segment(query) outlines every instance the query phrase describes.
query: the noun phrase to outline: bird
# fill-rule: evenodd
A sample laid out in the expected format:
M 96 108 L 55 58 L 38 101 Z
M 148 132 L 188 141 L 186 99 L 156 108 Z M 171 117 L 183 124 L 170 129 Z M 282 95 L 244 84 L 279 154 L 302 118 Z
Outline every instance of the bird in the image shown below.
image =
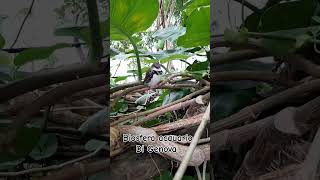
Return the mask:
M 161 68 L 161 64 L 159 62 L 155 62 L 157 63 L 152 64 L 151 68 L 147 71 L 143 82 L 144 84 L 145 85 L 152 89 L 153 88 L 158 87 L 156 86 L 160 83 L 161 79 L 161 76 L 163 72 Z

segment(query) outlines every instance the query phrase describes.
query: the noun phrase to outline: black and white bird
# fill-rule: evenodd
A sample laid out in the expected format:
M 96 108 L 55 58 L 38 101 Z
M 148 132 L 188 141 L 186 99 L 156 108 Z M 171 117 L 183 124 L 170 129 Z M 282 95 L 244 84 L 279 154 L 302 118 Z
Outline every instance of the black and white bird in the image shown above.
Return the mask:
M 151 68 L 147 71 L 143 82 L 144 82 L 144 85 L 148 86 L 150 88 L 154 88 L 159 84 L 161 80 L 161 76 L 163 72 L 162 71 L 161 66 L 159 62 L 155 62 L 157 63 L 152 64 Z

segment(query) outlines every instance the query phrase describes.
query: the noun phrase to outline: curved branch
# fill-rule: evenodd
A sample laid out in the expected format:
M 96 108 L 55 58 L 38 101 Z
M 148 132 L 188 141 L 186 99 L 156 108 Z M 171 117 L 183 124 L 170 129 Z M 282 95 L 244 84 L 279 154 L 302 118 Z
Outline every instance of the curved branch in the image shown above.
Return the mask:
M 103 63 L 99 65 L 87 64 L 81 64 L 65 66 L 65 67 L 41 71 L 24 79 L 13 82 L 0 88 L 0 102 L 2 102 L 10 99 L 30 91 L 44 87 L 49 85 L 68 81 L 98 74 L 102 74 L 106 72 L 107 63 Z

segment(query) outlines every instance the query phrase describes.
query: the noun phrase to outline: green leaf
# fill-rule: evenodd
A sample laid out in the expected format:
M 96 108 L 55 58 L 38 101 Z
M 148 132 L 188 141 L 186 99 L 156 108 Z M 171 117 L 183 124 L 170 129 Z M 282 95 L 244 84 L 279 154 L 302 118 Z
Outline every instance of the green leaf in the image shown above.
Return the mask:
M 160 63 L 163 63 L 161 64 L 165 63 L 169 62 L 169 61 L 178 59 L 183 60 L 185 60 L 190 57 L 187 55 L 180 54 L 176 54 L 174 55 L 173 55 L 160 59 Z
M 210 41 L 210 7 L 205 6 L 207 7 L 202 7 L 194 10 L 187 18 L 185 22 L 186 26 L 186 34 L 178 38 L 177 44 L 180 46 L 186 47 L 205 46 L 209 45 Z
M 5 40 L 1 34 L 0 35 L 0 49 L 2 49 L 3 48 L 5 44 Z
M 186 28 L 185 27 L 175 26 L 171 26 L 166 28 L 157 30 L 152 36 L 154 38 L 156 38 L 165 41 L 165 40 L 174 41 L 179 37 L 185 34 L 186 30 Z
M 17 135 L 12 148 L 9 152 L 1 152 L 0 155 L 0 162 L 9 161 L 20 159 L 26 156 L 31 152 L 34 147 L 38 142 L 39 138 L 41 135 L 41 129 L 38 127 L 31 126 L 27 125 L 27 126 L 20 130 Z
M 186 69 L 186 70 L 191 72 L 194 71 L 199 71 L 208 70 L 209 68 L 209 61 L 200 62 L 198 61 L 194 61 L 192 65 L 189 65 Z
M 37 145 L 36 146 L 29 155 L 29 156 L 35 160 L 39 160 L 44 159 L 50 157 L 54 154 L 56 153 L 58 147 L 58 143 L 56 135 L 52 134 L 43 134 L 40 139 Z
M 115 78 L 114 82 L 115 80 L 115 84 L 116 83 L 120 81 L 121 81 L 125 80 L 129 77 L 131 76 L 117 76 L 119 77 Z
M 13 64 L 13 59 L 12 55 L 4 51 L 0 50 L 0 66 L 7 65 L 8 65 L 8 66 Z
M 85 149 L 88 151 L 94 151 L 101 147 L 101 146 L 105 146 L 107 143 L 103 141 L 92 139 L 93 140 L 89 140 L 85 145 Z
M 55 50 L 63 48 L 70 47 L 70 45 L 65 43 L 60 43 L 55 45 L 47 47 L 31 48 L 23 51 L 18 54 L 15 58 L 14 60 L 14 64 L 17 66 L 21 66 L 29 62 L 36 60 L 42 60 L 48 58 Z
M 206 6 L 210 6 L 210 2 L 211 4 L 210 0 L 195 0 L 190 4 L 189 4 L 185 11 L 187 16 L 188 16 L 195 10 L 201 7 Z
M 301 0 L 299 1 L 293 1 L 281 3 L 275 5 L 267 9 L 262 15 L 260 19 L 260 25 L 259 30 L 262 32 L 267 32 L 281 30 L 296 28 L 306 27 L 311 25 L 311 20 L 313 16 L 313 14 L 317 4 L 316 1 L 312 0 Z
M 111 40 L 126 40 L 130 37 L 135 33 L 140 32 L 145 30 L 151 26 L 158 15 L 159 9 L 159 4 L 158 0 L 110 0 L 110 26 L 111 30 L 110 32 Z
M 170 171 L 166 170 L 162 172 L 161 173 L 161 177 L 160 175 L 154 178 L 154 180 L 172 180 L 173 178 L 172 173 L 171 175 Z

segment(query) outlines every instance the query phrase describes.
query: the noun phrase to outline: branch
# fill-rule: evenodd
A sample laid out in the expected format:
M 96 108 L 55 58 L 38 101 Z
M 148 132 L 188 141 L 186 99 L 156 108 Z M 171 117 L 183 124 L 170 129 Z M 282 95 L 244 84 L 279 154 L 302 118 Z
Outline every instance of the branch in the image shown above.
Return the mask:
M 238 112 L 226 118 L 220 120 L 211 124 L 210 127 L 211 133 L 214 133 L 222 130 L 227 129 L 239 124 L 243 123 L 247 121 L 253 121 L 257 119 L 260 113 L 264 112 L 264 111 L 279 105 L 286 103 L 292 99 L 302 98 L 304 97 L 305 98 L 308 94 L 306 93 L 318 92 L 320 89 L 320 80 L 314 80 L 294 87 L 281 92 L 277 94 L 267 98 L 255 104 L 248 106 L 244 108 Z
M 102 150 L 103 146 L 100 146 L 93 152 L 81 157 L 68 161 L 58 165 L 53 165 L 46 167 L 41 168 L 37 168 L 29 169 L 17 172 L 0 172 L 0 176 L 20 176 L 22 175 L 34 173 L 47 171 L 60 169 L 66 166 L 71 165 L 78 162 L 88 159 L 96 155 Z
M 112 122 L 110 125 L 112 126 L 120 123 L 133 118 L 138 118 L 140 116 L 145 116 L 149 114 L 153 113 L 160 110 L 174 105 L 191 99 L 194 97 L 204 93 L 210 90 L 210 87 L 206 87 L 208 86 L 205 87 L 190 94 L 180 99 L 168 104 L 146 111 L 129 115 L 122 118 L 120 118 L 116 121 Z
M 133 125 L 141 125 L 148 121 L 153 119 L 158 116 L 159 116 L 168 112 L 176 111 L 176 110 L 180 109 L 197 104 L 197 98 L 193 98 L 193 99 L 173 105 L 150 114 L 145 117 L 134 122 Z M 208 100 L 210 97 L 210 93 L 208 93 L 200 98 L 202 102 L 208 101 Z
M 68 82 L 46 93 L 34 101 L 24 107 L 13 122 L 13 128 L 11 128 L 7 134 L 1 137 L 5 139 L 4 142 L 0 142 L 0 149 L 6 149 L 5 144 L 11 144 L 19 131 L 27 122 L 31 116 L 40 111 L 43 106 L 52 105 L 57 102 L 62 98 L 66 96 L 69 96 L 76 92 L 87 89 L 101 86 L 106 85 L 107 79 L 106 75 L 104 74 L 102 75 L 98 75 L 80 79 Z
M 199 140 L 206 126 L 210 119 L 210 102 L 204 114 L 201 122 L 199 126 L 196 131 L 191 143 L 187 150 L 179 167 L 173 179 L 174 180 L 178 180 L 182 179 L 183 176 L 191 159 L 196 148 Z
M 57 172 L 53 174 L 51 174 L 45 177 L 40 179 L 41 180 L 62 180 L 79 179 L 95 174 L 99 172 L 108 171 L 110 168 L 110 159 L 102 159 L 104 160 L 99 160 L 89 163 L 84 164 L 82 163 L 77 163 L 74 165 Z
M 5 101 L 27 92 L 54 84 L 68 81 L 94 75 L 102 74 L 106 72 L 107 64 L 103 63 L 99 65 L 87 64 L 75 64 L 59 68 L 41 71 L 24 79 L 13 82 L 6 85 L 0 88 L 0 102 Z
M 246 50 L 241 50 L 233 51 L 226 53 L 214 55 L 211 55 L 210 61 L 212 62 L 211 65 L 212 66 L 230 63 L 242 61 L 244 61 L 256 58 L 264 57 L 268 56 L 267 54 L 259 50 L 249 49 L 244 49 Z M 212 53 L 212 50 L 211 51 Z
M 243 5 L 246 6 L 246 7 L 254 12 L 260 11 L 260 9 L 251 3 L 245 0 L 233 0 L 235 1 L 241 4 L 242 4 L 243 1 Z

